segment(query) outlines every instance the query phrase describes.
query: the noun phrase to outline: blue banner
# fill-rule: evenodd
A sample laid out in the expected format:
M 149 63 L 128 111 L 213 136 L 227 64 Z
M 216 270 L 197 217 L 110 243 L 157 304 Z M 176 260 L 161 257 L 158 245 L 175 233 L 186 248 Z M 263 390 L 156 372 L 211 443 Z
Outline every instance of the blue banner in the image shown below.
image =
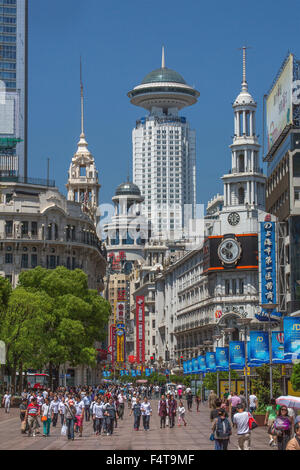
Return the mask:
M 276 331 L 272 332 L 272 362 L 275 364 L 284 364 L 289 363 L 292 361 L 289 359 L 285 359 L 284 356 L 284 332 L 282 331 Z
M 260 364 L 265 364 L 269 363 L 270 359 L 269 344 L 269 339 L 268 332 L 260 331 L 250 331 L 250 347 L 248 351 L 250 361 L 259 363 Z
M 205 373 L 206 371 L 206 360 L 205 356 L 198 356 L 198 369 L 200 373 Z
M 138 369 L 136 371 L 136 376 L 141 376 L 141 371 L 142 370 Z
M 135 370 L 131 370 L 131 375 L 132 377 L 136 377 L 136 371 Z
M 216 372 L 216 353 L 212 352 L 208 352 L 205 357 L 206 359 L 206 366 L 207 372 Z
M 194 374 L 197 374 L 199 372 L 198 369 L 198 360 L 197 358 L 193 358 L 192 361 L 192 370 Z
M 120 372 L 120 376 L 123 377 L 124 375 L 124 370 L 121 370 Z
M 128 376 L 129 376 L 129 370 L 125 370 L 125 375 Z
M 284 320 L 284 358 L 287 360 L 300 359 L 300 316 L 296 317 L 285 317 Z
M 260 224 L 261 227 L 260 232 L 260 263 L 261 285 L 261 304 L 272 304 L 276 303 L 277 296 L 276 287 L 276 226 L 275 222 L 265 221 Z
M 187 361 L 183 361 L 183 372 L 184 374 L 188 374 L 188 365 Z
M 150 370 L 151 369 L 147 368 L 145 370 L 145 376 L 150 376 Z
M 188 373 L 191 374 L 192 374 L 192 360 L 188 360 L 187 362 L 188 366 Z
M 227 347 L 217 347 L 216 350 L 216 367 L 217 371 L 228 371 L 229 369 L 229 348 Z
M 238 369 L 236 370 L 244 369 L 245 365 L 245 346 L 244 342 L 240 341 L 233 341 L 229 342 L 229 346 L 230 368 L 233 369 Z

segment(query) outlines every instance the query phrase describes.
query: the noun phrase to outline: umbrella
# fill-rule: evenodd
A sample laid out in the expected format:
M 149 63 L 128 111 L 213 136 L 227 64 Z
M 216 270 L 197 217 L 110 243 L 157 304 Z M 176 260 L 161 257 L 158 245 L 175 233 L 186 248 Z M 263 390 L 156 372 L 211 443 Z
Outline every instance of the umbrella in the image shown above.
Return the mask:
M 182 388 L 184 387 L 182 385 L 178 385 L 177 388 L 177 389 Z
M 288 407 L 289 408 L 293 408 L 300 409 L 300 397 L 291 396 L 287 395 L 289 396 L 280 396 L 280 397 L 276 399 L 276 404 L 283 406 L 284 405 Z

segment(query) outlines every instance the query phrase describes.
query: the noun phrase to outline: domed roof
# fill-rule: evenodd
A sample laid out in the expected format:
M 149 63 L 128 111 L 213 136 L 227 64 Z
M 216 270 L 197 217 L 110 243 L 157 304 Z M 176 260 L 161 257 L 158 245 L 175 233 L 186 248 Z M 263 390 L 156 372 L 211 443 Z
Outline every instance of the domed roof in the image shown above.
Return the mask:
M 238 96 L 234 102 L 235 107 L 236 106 L 241 105 L 256 105 L 255 101 L 251 95 L 248 91 L 242 90 L 242 91 Z
M 187 84 L 183 78 L 180 74 L 173 70 L 166 67 L 162 67 L 160 68 L 155 70 L 151 72 L 147 75 L 146 76 L 141 83 L 142 84 L 155 83 L 167 82 L 171 82 L 183 84 Z
M 115 196 L 132 195 L 141 196 L 141 194 L 140 190 L 138 186 L 131 182 L 125 182 L 127 183 L 123 183 L 117 187 Z

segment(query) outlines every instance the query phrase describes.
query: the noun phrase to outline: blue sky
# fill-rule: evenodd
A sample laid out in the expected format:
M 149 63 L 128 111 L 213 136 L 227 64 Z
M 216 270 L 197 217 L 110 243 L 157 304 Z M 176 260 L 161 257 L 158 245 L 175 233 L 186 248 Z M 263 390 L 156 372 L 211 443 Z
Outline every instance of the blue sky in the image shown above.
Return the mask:
M 198 0 L 117 0 L 105 2 L 101 0 L 29 0 L 29 176 L 46 178 L 47 158 L 50 158 L 50 175 L 64 194 L 67 174 L 71 159 L 76 150 L 80 132 L 80 101 L 79 62 L 82 55 L 85 95 L 85 129 L 89 147 L 95 158 L 101 183 L 100 202 L 110 202 L 116 187 L 126 179 L 128 164 L 132 162 L 132 131 L 136 120 L 147 112 L 130 104 L 126 93 L 135 86 L 152 70 L 160 67 L 162 43 L 166 49 L 166 66 L 179 72 L 189 84 L 196 87 L 202 93 L 197 104 L 180 112 L 187 117 L 197 134 L 197 202 L 205 203 L 218 192 L 223 192 L 221 177 L 231 166 L 230 146 L 233 133 L 232 103 L 240 91 L 242 76 L 242 54 L 238 49 L 245 44 L 250 46 L 247 61 L 247 79 L 250 91 L 258 103 L 257 124 L 261 143 L 262 135 L 262 97 L 268 90 L 289 49 L 300 59 L 299 27 L 300 21 L 300 3 L 296 0 L 282 2 L 271 0 L 244 2 L 234 0 L 209 2 Z

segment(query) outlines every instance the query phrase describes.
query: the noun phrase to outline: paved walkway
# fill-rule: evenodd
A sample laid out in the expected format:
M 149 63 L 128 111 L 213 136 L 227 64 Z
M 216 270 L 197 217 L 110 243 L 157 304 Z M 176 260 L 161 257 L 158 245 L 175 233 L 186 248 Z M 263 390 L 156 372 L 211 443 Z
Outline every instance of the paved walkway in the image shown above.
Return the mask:
M 209 410 L 207 405 L 201 405 L 199 414 L 193 404 L 193 411 L 186 414 L 187 427 L 176 427 L 172 429 L 160 429 L 159 418 L 157 414 L 157 401 L 151 400 L 154 412 L 150 422 L 150 432 L 145 432 L 142 427 L 138 432 L 133 430 L 133 416 L 129 417 L 129 412 L 126 406 L 124 420 L 119 420 L 113 436 L 94 436 L 91 422 L 84 423 L 83 438 L 76 436 L 74 441 L 68 441 L 66 437 L 60 435 L 61 428 L 60 421 L 55 429 L 51 426 L 51 436 L 47 438 L 42 436 L 42 426 L 40 429 L 41 433 L 34 437 L 21 434 L 20 427 L 19 410 L 11 409 L 11 414 L 5 414 L 4 409 L 0 408 L 0 450 L 122 450 L 214 450 L 214 443 L 209 440 L 211 427 L 209 417 Z M 276 450 L 276 448 L 271 449 L 268 444 L 268 436 L 265 427 L 259 427 L 252 432 L 251 449 L 256 450 Z M 237 450 L 236 430 L 234 429 L 229 446 L 229 450 Z

